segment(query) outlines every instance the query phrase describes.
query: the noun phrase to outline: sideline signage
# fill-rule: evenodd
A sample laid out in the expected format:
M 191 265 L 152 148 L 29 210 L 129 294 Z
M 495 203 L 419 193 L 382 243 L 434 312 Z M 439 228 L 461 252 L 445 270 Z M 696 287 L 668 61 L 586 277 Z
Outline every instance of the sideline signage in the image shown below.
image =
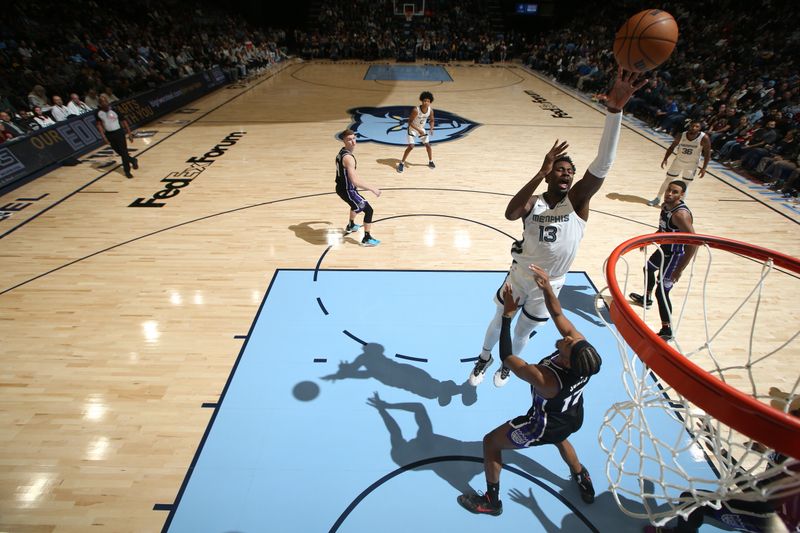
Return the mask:
M 97 148 L 102 144 L 102 139 L 95 126 L 94 112 L 90 112 L 52 125 L 15 140 L 0 144 L 0 190 L 51 165 L 58 164 Z M 170 83 L 163 86 L 114 103 L 112 107 L 125 115 L 132 129 L 173 111 L 225 84 L 227 80 L 219 66 Z

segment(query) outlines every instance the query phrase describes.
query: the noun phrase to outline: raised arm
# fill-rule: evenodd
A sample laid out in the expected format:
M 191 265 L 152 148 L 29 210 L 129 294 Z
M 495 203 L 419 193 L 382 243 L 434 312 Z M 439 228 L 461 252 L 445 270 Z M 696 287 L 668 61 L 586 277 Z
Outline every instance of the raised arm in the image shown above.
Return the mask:
M 358 188 L 370 191 L 378 197 L 381 195 L 381 190 L 373 187 L 361 180 L 361 179 L 357 171 L 354 157 L 348 154 L 343 157 L 343 164 L 347 171 L 347 174 L 351 182 Z
M 535 265 L 529 265 L 529 269 L 532 271 L 535 281 L 542 291 L 545 299 L 546 306 L 559 332 L 563 336 L 582 336 L 577 330 L 571 322 L 564 314 L 559 301 L 550 283 L 548 274 L 542 269 Z
M 510 201 L 506 210 L 505 215 L 508 220 L 515 220 L 520 218 L 531 209 L 533 194 L 538 186 L 551 171 L 554 163 L 556 159 L 566 154 L 566 151 L 569 145 L 566 141 L 560 143 L 557 138 L 554 145 L 546 155 L 541 168 L 537 174 L 525 185 L 521 188 L 518 192 Z
M 639 80 L 639 74 L 625 71 L 619 67 L 616 79 L 606 98 L 607 111 L 604 127 L 596 157 L 587 169 L 582 179 L 573 186 L 569 193 L 570 200 L 577 213 L 582 219 L 587 220 L 589 212 L 589 202 L 593 195 L 599 190 L 615 159 L 621 125 L 622 109 L 632 95 L 648 81 L 647 79 Z
M 529 364 L 518 356 L 512 354 L 511 327 L 511 322 L 516 312 L 519 301 L 514 299 L 510 284 L 505 284 L 503 291 L 504 314 L 502 318 L 499 350 L 503 366 L 509 369 L 518 377 L 534 386 L 540 394 L 548 398 L 555 396 L 560 391 L 560 384 L 552 372 L 543 372 L 539 366 L 534 364 Z

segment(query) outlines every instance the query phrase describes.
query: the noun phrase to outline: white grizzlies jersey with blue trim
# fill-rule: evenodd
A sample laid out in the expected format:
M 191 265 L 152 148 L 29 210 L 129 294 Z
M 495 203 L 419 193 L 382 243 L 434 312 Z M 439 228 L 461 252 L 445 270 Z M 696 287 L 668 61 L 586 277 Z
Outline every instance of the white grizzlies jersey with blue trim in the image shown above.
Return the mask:
M 695 139 L 692 140 L 688 139 L 687 132 L 683 132 L 675 151 L 676 155 L 676 159 L 685 164 L 693 165 L 697 165 L 702 154 L 702 140 L 705 135 L 705 132 L 700 132 Z
M 425 130 L 425 126 L 429 118 L 432 111 L 432 106 L 429 105 L 427 112 L 423 113 L 420 106 L 416 106 L 417 114 L 416 118 L 414 119 L 413 124 L 421 129 Z M 412 130 L 409 126 L 409 131 L 413 131 Z
M 586 223 L 575 211 L 567 194 L 552 210 L 540 195 L 536 195 L 532 209 L 523 219 L 524 228 L 522 241 L 516 241 L 512 246 L 512 258 L 526 268 L 530 264 L 535 264 L 543 269 L 553 278 L 564 276 L 568 271 L 577 254 L 580 243 L 584 235 Z

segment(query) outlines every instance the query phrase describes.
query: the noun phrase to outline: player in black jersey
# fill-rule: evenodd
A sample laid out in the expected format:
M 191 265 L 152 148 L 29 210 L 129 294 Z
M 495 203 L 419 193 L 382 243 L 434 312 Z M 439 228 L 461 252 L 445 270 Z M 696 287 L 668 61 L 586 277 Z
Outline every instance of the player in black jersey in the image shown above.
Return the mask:
M 510 285 L 505 285 L 503 293 L 503 312 L 500 341 L 500 356 L 504 365 L 518 377 L 531 384 L 532 405 L 527 413 L 503 424 L 483 437 L 484 467 L 487 483 L 487 491 L 484 495 L 466 494 L 458 496 L 458 503 L 473 513 L 496 515 L 502 514 L 502 503 L 499 498 L 499 479 L 502 466 L 502 449 L 517 449 L 546 444 L 554 444 L 567 464 L 585 502 L 594 502 L 594 489 L 588 471 L 580 462 L 574 448 L 566 437 L 579 430 L 583 422 L 583 390 L 591 376 L 599 372 L 602 360 L 596 350 L 565 316 L 546 272 L 535 265 L 529 265 L 536 282 L 542 291 L 547 308 L 562 338 L 556 342 L 556 351 L 536 364 L 529 364 L 511 352 L 511 340 L 510 325 L 520 301 L 515 301 Z
M 342 131 L 341 138 L 344 146 L 336 156 L 336 194 L 350 206 L 349 221 L 344 231 L 345 235 L 357 232 L 361 226 L 355 223 L 355 218 L 358 213 L 364 212 L 364 235 L 360 245 L 372 247 L 381 244 L 379 240 L 371 236 L 370 232 L 373 216 L 373 208 L 359 192 L 359 188 L 369 190 L 378 198 L 381 194 L 381 190 L 371 186 L 362 180 L 356 170 L 357 164 L 353 153 L 357 143 L 355 133 L 349 129 Z
M 645 295 L 630 293 L 629 298 L 635 303 L 649 308 L 652 304 L 651 293 L 655 287 L 662 328 L 657 334 L 664 340 L 672 340 L 671 317 L 672 307 L 669 293 L 696 252 L 696 246 L 680 244 L 661 244 L 648 260 L 646 268 L 647 281 Z M 658 233 L 682 232 L 695 233 L 692 213 L 683 201 L 687 186 L 682 180 L 675 180 L 668 185 L 660 215 Z M 659 272 L 658 279 L 655 272 Z

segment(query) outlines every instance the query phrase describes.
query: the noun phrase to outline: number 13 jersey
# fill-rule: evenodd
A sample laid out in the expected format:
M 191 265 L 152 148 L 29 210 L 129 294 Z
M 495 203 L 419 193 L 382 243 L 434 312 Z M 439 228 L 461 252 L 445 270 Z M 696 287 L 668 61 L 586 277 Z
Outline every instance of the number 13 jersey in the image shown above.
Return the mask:
M 574 260 L 585 231 L 586 222 L 575 211 L 567 195 L 551 209 L 541 195 L 535 195 L 532 210 L 523 217 L 523 237 L 521 241 L 515 241 L 511 250 L 514 261 L 526 267 L 531 264 L 535 264 L 547 272 L 552 279 L 565 276 Z

